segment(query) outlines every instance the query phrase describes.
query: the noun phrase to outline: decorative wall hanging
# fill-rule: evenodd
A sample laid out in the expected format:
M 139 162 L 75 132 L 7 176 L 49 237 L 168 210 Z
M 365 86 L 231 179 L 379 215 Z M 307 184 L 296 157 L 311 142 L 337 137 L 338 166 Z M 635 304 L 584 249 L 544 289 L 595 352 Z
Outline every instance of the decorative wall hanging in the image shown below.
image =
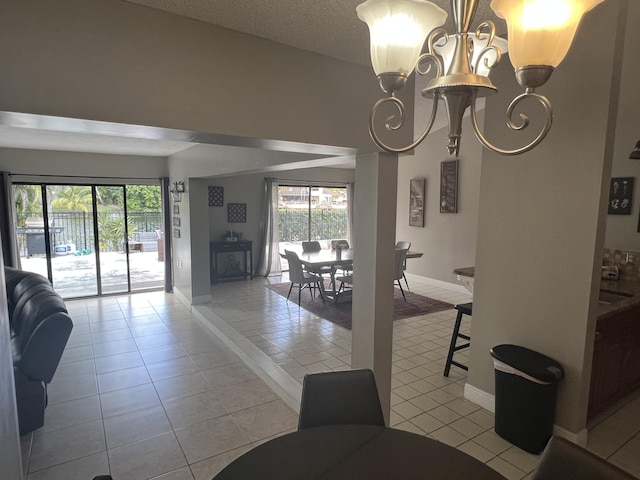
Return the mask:
M 181 222 L 179 217 L 173 217 L 173 226 L 175 227 L 179 227 L 181 226 Z
M 228 203 L 228 223 L 241 223 L 246 222 L 246 204 L 242 203 Z
M 409 223 L 410 226 L 424 227 L 424 216 L 425 194 L 425 189 L 426 179 L 412 179 L 410 182 L 410 190 Z
M 638 141 L 635 146 L 634 150 L 631 153 L 629 157 L 629 159 L 636 159 L 636 160 L 640 159 L 640 141 Z
M 441 172 L 440 205 L 440 213 L 457 213 L 457 195 L 458 173 L 458 160 L 442 161 L 441 164 Z
M 209 206 L 224 206 L 224 187 L 210 186 L 208 188 L 208 202 Z
M 178 215 L 180 212 L 180 206 L 176 204 L 174 204 L 173 207 L 173 213 L 174 215 Z
M 634 180 L 634 177 L 617 177 L 611 179 L 608 207 L 608 214 L 615 215 L 630 215 Z
M 180 229 L 176 228 L 174 228 L 173 231 L 173 237 L 176 238 L 180 238 L 181 236 L 181 234 Z

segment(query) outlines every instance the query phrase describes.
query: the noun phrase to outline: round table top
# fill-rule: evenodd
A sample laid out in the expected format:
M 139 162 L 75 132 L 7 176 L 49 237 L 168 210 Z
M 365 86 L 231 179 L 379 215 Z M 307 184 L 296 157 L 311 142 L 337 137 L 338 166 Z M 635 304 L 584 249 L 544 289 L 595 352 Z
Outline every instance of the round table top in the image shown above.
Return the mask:
M 241 479 L 280 480 L 326 479 L 337 480 L 389 480 L 395 478 L 405 480 L 458 480 L 462 479 L 485 480 L 505 480 L 500 474 L 476 459 L 450 446 L 423 436 L 390 428 L 365 425 L 335 425 L 300 430 L 277 438 L 262 444 L 241 456 L 215 476 L 214 480 L 237 480 Z

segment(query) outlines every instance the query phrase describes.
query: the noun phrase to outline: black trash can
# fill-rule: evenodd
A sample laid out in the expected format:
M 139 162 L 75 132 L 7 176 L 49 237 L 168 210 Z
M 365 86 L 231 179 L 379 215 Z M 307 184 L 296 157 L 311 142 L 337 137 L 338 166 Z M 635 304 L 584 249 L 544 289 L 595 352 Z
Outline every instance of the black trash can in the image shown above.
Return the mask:
M 542 451 L 552 434 L 555 415 L 555 409 L 558 383 L 564 378 L 564 369 L 558 362 L 538 352 L 516 345 L 505 344 L 493 347 L 490 352 L 494 359 L 495 375 L 495 429 L 496 433 L 513 444 L 528 452 L 537 454 Z

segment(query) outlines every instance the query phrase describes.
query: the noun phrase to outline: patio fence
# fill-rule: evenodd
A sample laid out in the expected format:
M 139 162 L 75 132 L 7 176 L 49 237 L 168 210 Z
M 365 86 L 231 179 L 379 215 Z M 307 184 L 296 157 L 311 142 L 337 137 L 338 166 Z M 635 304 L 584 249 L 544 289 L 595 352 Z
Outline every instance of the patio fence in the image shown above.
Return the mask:
M 279 209 L 280 222 L 279 231 L 281 242 L 289 242 L 293 243 L 302 241 L 313 240 L 317 240 L 340 239 L 347 238 L 347 213 L 346 209 L 313 209 L 310 211 L 302 209 Z M 309 213 L 311 222 L 311 235 L 309 235 Z
M 52 247 L 61 244 L 74 244 L 76 249 L 94 249 L 93 211 L 86 212 L 48 212 L 50 227 L 62 227 L 62 232 L 52 235 Z M 110 235 L 118 235 L 120 240 L 109 238 L 112 247 L 107 249 L 118 251 L 123 248 L 124 231 L 123 227 L 124 212 L 98 212 L 98 227 L 100 231 L 101 239 L 105 240 Z M 129 237 L 138 240 L 138 234 L 142 232 L 151 232 L 162 229 L 162 212 L 128 212 L 129 220 Z M 43 222 L 43 217 L 31 213 L 27 215 L 17 213 L 17 226 L 24 226 L 27 219 L 31 222 L 39 220 Z M 22 252 L 26 246 L 26 234 L 18 234 L 18 239 Z M 106 222 L 110 224 L 111 228 L 107 227 Z

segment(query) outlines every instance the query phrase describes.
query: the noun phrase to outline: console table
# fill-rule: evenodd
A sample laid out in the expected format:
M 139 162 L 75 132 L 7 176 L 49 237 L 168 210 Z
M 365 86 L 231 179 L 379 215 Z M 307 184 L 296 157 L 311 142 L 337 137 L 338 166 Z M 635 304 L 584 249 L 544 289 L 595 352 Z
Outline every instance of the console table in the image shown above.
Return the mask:
M 252 241 L 243 240 L 234 242 L 214 241 L 210 242 L 211 264 L 211 282 L 215 284 L 220 280 L 238 278 L 253 278 L 252 273 L 253 264 L 252 251 Z M 244 252 L 242 265 L 233 254 L 233 252 Z M 224 256 L 225 260 L 220 264 L 218 256 L 222 253 L 228 253 L 231 255 Z

